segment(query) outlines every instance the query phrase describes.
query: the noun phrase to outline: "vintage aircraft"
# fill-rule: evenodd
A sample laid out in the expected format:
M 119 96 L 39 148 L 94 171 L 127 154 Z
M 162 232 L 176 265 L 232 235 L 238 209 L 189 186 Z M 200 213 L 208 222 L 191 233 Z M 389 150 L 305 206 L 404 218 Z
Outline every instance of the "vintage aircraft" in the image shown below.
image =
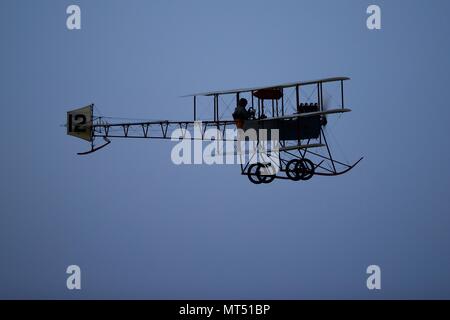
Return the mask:
M 269 133 L 276 129 L 279 144 L 276 150 L 262 150 L 258 148 L 248 151 L 239 150 L 236 154 L 253 153 L 250 158 L 240 163 L 242 175 L 246 175 L 253 184 L 266 184 L 278 179 L 288 179 L 293 181 L 310 180 L 314 175 L 327 176 L 336 176 L 348 172 L 364 158 L 361 158 L 352 165 L 334 159 L 324 130 L 328 124 L 327 116 L 342 114 L 352 111 L 344 106 L 344 82 L 350 79 L 346 77 L 336 77 L 310 81 L 298 82 L 269 86 L 199 93 L 186 96 L 193 99 L 193 120 L 187 121 L 113 121 L 111 117 L 94 116 L 94 104 L 67 112 L 67 134 L 91 142 L 91 150 L 77 154 L 82 155 L 90 154 L 110 144 L 112 138 L 172 139 L 171 133 L 178 129 L 185 133 L 194 129 L 195 125 L 200 124 L 202 133 L 199 140 L 207 140 L 203 134 L 211 127 L 223 132 L 228 128 L 238 128 L 244 131 L 253 129 L 257 132 L 265 128 Z M 200 98 L 208 99 L 213 113 L 212 119 L 199 121 L 198 113 L 198 102 Z M 340 101 L 334 105 L 324 96 L 326 86 L 334 86 Z M 263 152 L 271 155 L 267 161 L 254 160 L 253 155 Z M 230 104 L 236 106 L 231 119 L 222 119 Z M 103 138 L 105 142 L 99 146 L 94 145 L 95 138 Z M 194 135 L 181 134 L 180 139 L 196 139 Z M 258 133 L 256 144 L 261 143 L 263 138 Z M 277 163 L 270 160 L 275 154 L 277 158 Z M 222 106 L 221 101 L 227 109 L 219 113 Z M 223 97 L 232 98 L 227 104 Z M 246 108 L 248 101 L 250 106 Z M 309 90 L 309 94 L 304 92 Z

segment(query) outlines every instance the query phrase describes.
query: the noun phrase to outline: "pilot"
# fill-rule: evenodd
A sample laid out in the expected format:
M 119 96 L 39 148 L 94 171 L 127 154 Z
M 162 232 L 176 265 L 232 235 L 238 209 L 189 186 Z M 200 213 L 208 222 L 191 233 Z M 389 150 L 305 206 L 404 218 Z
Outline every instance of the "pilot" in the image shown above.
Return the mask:
M 251 112 L 247 111 L 246 108 L 247 104 L 247 100 L 245 98 L 241 98 L 240 100 L 239 98 L 238 104 L 234 111 L 232 115 L 235 121 L 237 128 L 242 129 L 244 128 L 244 125 L 245 121 L 249 119 L 251 115 Z
M 239 119 L 240 120 L 247 120 L 249 117 L 250 116 L 248 111 L 246 109 L 247 103 L 248 103 L 246 99 L 245 98 L 241 98 L 238 102 L 238 105 L 232 115 L 235 120 Z

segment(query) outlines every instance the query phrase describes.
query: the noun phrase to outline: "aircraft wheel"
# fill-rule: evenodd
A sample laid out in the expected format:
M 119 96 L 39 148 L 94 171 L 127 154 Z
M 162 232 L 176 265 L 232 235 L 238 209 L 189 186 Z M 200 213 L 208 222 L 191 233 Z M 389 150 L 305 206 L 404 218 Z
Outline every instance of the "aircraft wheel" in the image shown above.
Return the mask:
M 314 163 L 310 160 L 306 158 L 303 159 L 298 162 L 302 164 L 301 168 L 298 169 L 301 170 L 300 179 L 305 181 L 310 179 L 313 177 L 315 169 Z
M 258 163 L 257 163 L 250 165 L 250 166 L 247 172 L 248 179 L 253 183 L 256 184 L 261 184 L 262 182 L 260 174 L 260 164 Z
M 259 184 L 263 183 L 267 184 L 272 182 L 275 178 L 275 175 L 264 175 L 261 173 L 261 169 L 266 166 L 260 163 L 255 163 L 250 166 L 247 172 L 247 175 L 250 181 L 255 184 Z
M 302 162 L 297 159 L 293 159 L 288 162 L 286 166 L 286 173 L 289 179 L 293 180 L 294 181 L 298 181 L 301 179 L 303 170 L 303 162 Z
M 270 170 L 269 167 L 269 165 L 264 165 L 260 163 L 259 162 L 259 166 L 257 170 L 258 172 L 258 178 L 262 181 L 260 182 L 268 184 L 274 181 L 275 177 L 275 175 L 264 175 L 261 173 L 261 169 L 264 168 L 266 168 L 266 170 Z

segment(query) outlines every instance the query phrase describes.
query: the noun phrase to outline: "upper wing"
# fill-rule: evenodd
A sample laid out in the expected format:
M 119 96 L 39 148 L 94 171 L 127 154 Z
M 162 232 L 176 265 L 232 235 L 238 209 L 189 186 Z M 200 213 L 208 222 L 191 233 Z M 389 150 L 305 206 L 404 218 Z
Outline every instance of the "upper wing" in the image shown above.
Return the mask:
M 182 97 L 205 96 L 222 95 L 229 94 L 233 94 L 245 92 L 249 92 L 264 89 L 275 89 L 288 88 L 298 86 L 315 84 L 319 83 L 323 83 L 339 81 L 345 81 L 351 79 L 347 77 L 334 77 L 332 78 L 327 78 L 309 81 L 295 82 L 267 86 L 248 88 L 230 89 L 232 90 L 214 91 L 206 92 L 191 94 L 182 96 Z

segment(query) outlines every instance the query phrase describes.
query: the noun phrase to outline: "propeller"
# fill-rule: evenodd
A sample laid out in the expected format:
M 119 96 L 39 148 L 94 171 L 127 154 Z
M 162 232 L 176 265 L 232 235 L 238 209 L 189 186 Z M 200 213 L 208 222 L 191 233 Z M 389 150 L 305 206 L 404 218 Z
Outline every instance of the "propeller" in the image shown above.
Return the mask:
M 332 98 L 331 94 L 330 94 L 327 92 L 323 92 L 323 110 L 325 111 L 329 110 L 332 106 L 331 104 Z
M 322 103 L 323 103 L 322 107 L 323 111 L 327 111 L 331 109 L 332 107 L 332 103 L 331 105 L 332 99 L 332 95 L 327 92 L 323 92 L 323 99 Z M 328 122 L 327 120 L 327 116 L 326 115 L 322 115 L 321 121 L 323 126 L 326 126 Z

